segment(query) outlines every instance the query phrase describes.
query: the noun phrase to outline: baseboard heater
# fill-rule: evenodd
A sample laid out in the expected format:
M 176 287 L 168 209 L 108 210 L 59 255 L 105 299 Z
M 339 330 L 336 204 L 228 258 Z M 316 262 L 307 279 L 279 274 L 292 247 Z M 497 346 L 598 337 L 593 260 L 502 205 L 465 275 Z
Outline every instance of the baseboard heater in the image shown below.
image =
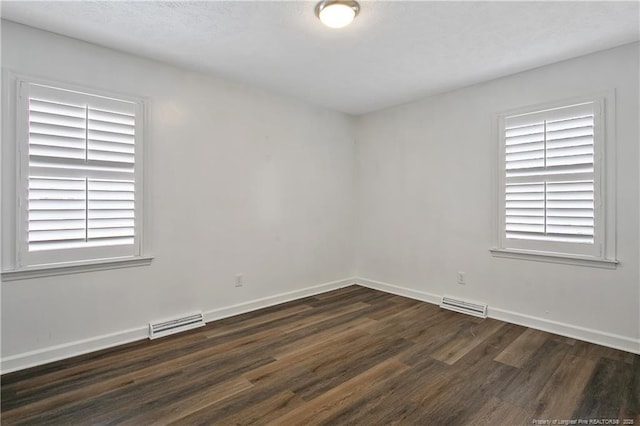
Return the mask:
M 149 323 L 149 339 L 153 339 L 181 332 L 203 326 L 206 324 L 202 313 L 195 313 L 182 317 L 164 321 L 161 322 Z
M 475 316 L 483 318 L 487 317 L 487 304 L 479 304 L 452 298 L 448 297 L 442 297 L 440 307 L 446 309 Z

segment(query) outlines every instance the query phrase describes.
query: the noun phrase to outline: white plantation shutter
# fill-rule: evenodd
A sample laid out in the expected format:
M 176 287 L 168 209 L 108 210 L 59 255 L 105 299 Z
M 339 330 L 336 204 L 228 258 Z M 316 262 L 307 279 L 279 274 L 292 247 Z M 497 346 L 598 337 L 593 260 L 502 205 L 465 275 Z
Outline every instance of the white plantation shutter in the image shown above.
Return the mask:
M 505 117 L 503 130 L 504 166 L 503 208 L 504 214 L 504 239 L 515 241 L 534 241 L 593 246 L 595 242 L 597 213 L 596 196 L 597 184 L 595 140 L 596 104 L 589 102 L 556 109 Z M 508 244 L 520 247 L 517 242 Z
M 59 89 L 40 85 L 22 83 L 21 94 L 26 102 L 27 147 L 26 176 L 27 183 L 24 228 L 26 235 L 26 256 L 59 252 L 69 254 L 51 258 L 63 261 L 100 257 L 135 255 L 137 250 L 136 213 L 136 137 L 138 104 L 132 102 Z M 112 247 L 107 252 L 101 247 Z M 87 254 L 78 256 L 79 251 L 83 251 Z

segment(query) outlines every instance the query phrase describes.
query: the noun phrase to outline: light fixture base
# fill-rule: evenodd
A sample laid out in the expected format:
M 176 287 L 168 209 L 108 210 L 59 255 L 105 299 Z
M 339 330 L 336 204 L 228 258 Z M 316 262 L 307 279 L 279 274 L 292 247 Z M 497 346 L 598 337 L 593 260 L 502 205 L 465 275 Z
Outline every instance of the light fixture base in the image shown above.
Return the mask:
M 335 28 L 340 28 L 347 25 L 358 15 L 360 10 L 360 6 L 358 2 L 353 0 L 323 0 L 316 5 L 315 9 L 315 13 L 318 18 L 326 25 Z M 353 18 L 347 23 L 343 25 L 337 26 L 333 26 L 329 24 L 323 19 L 322 14 L 323 10 L 337 5 L 349 8 L 353 11 Z

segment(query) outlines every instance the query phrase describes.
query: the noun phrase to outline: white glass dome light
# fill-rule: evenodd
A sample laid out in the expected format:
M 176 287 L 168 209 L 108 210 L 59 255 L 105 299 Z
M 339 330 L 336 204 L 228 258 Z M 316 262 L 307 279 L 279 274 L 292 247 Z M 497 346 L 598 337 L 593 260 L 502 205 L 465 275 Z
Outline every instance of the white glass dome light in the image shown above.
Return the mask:
M 341 28 L 350 24 L 359 12 L 359 5 L 356 1 L 340 0 L 324 0 L 316 5 L 315 11 L 317 16 L 323 24 L 331 28 Z

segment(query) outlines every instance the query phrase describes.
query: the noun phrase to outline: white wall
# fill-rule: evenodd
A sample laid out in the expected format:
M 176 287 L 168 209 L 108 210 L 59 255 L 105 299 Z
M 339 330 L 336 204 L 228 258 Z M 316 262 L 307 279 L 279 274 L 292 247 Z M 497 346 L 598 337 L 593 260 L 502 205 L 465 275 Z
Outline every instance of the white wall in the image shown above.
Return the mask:
M 636 43 L 488 82 L 364 116 L 357 123 L 357 142 L 359 211 L 358 215 L 357 272 L 365 284 L 379 280 L 378 287 L 409 293 L 423 294 L 425 298 L 446 294 L 487 303 L 496 316 L 640 352 L 639 230 L 638 47 Z M 616 89 L 617 176 L 617 254 L 620 264 L 617 271 L 492 257 L 489 251 L 493 244 L 492 220 L 495 210 L 491 197 L 495 180 L 492 166 L 496 153 L 492 114 L 520 107 L 582 96 L 610 89 Z M 466 271 L 467 285 L 457 285 L 456 271 Z
M 68 83 L 147 97 L 150 105 L 148 183 L 149 236 L 155 261 L 149 266 L 1 283 L 2 367 L 5 371 L 144 336 L 146 322 L 200 309 L 213 318 L 350 283 L 356 272 L 364 284 L 431 300 L 445 294 L 487 302 L 496 316 L 637 351 L 640 335 L 639 248 L 638 45 L 630 45 L 519 74 L 354 119 L 347 116 L 243 86 L 4 21 L 2 25 L 2 65 L 5 69 Z M 610 270 L 492 258 L 492 156 L 494 147 L 492 114 L 516 107 L 573 97 L 613 88 L 617 91 L 618 270 Z M 14 191 L 13 138 L 2 138 L 2 199 Z M 12 229 L 11 206 L 2 204 L 3 231 Z M 8 265 L 14 248 L 3 239 L 2 264 Z M 456 285 L 456 271 L 466 271 L 467 286 Z M 243 272 L 246 286 L 234 288 L 234 275 Z
M 151 266 L 6 282 L 2 282 L 2 354 L 4 371 L 143 335 L 146 322 L 198 310 L 210 311 L 223 308 L 221 315 L 283 299 L 279 298 L 230 310 L 229 306 L 289 292 L 295 297 L 304 294 L 304 289 L 354 276 L 353 220 L 354 142 L 352 117 L 215 78 L 205 76 L 9 22 L 2 21 L 2 68 L 62 82 L 147 97 L 150 109 L 147 137 L 150 152 L 147 172 L 149 226 L 147 232 L 155 258 Z M 13 138 L 4 138 L 3 143 L 3 195 L 13 196 Z M 2 205 L 6 231 L 13 226 L 10 203 Z M 11 245 L 3 244 L 3 265 L 9 265 L 14 251 Z M 244 273 L 244 287 L 234 288 L 235 273 Z

